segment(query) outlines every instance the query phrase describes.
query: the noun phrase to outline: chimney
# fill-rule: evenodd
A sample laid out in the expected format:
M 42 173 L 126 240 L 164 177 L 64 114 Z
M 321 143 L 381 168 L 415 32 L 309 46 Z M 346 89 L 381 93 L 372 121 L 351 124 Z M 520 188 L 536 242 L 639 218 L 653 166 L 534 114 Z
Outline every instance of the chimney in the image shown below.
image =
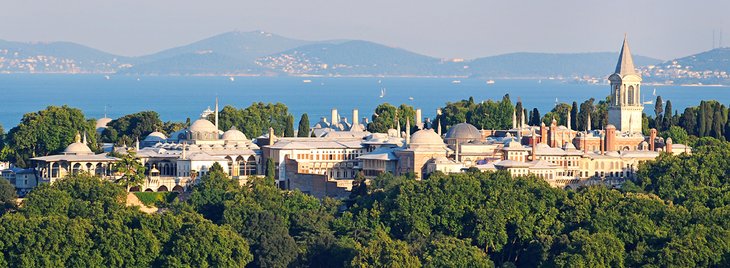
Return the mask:
M 415 117 L 416 122 L 415 123 L 417 128 L 422 129 L 423 127 L 422 116 L 422 112 L 420 108 L 418 109 L 416 109 L 416 113 Z
M 437 133 L 440 137 L 442 133 L 441 123 L 442 125 L 441 120 L 440 118 L 442 114 L 442 110 L 441 109 L 437 109 L 437 121 L 436 119 L 438 125 L 437 128 Z
M 517 121 L 516 114 L 516 110 L 513 110 L 512 121 L 512 129 L 516 129 L 517 127 Z
M 352 124 L 355 125 L 359 125 L 359 113 L 358 109 L 353 109 L 353 120 Z
M 668 137 L 665 142 L 665 151 L 670 154 L 674 153 L 672 151 L 672 149 L 673 142 L 671 138 L 672 137 Z
M 600 154 L 603 155 L 604 153 L 605 147 L 604 143 L 605 139 L 605 134 L 602 133 L 600 137 Z
M 616 130 L 615 126 L 611 125 L 608 125 L 606 129 L 606 140 L 606 144 L 604 149 L 607 151 L 616 151 L 615 139 L 616 137 Z
M 548 134 L 547 129 L 543 121 L 540 126 L 540 132 L 541 138 L 540 142 L 544 144 L 547 144 Z
M 337 125 L 339 123 L 338 120 L 338 116 L 337 109 L 332 109 L 331 112 L 331 124 L 333 125 Z
M 654 128 L 653 127 L 650 131 L 649 144 L 649 150 L 651 151 L 655 151 L 655 142 L 657 135 L 657 130 Z
M 588 152 L 587 144 L 588 138 L 588 132 L 586 131 L 582 138 L 583 138 L 583 148 L 584 154 L 587 154 Z
M 274 134 L 274 130 L 271 126 L 269 129 L 269 136 L 268 145 L 270 145 L 270 146 L 274 144 L 275 135 Z
M 532 161 L 536 161 L 536 143 L 537 145 L 536 138 L 536 133 L 533 127 L 531 138 L 530 140 L 531 146 L 531 159 Z
M 550 126 L 550 134 L 549 132 L 550 140 L 550 146 L 554 148 L 557 147 L 557 125 L 555 124 L 555 120 L 553 120 L 553 122 Z

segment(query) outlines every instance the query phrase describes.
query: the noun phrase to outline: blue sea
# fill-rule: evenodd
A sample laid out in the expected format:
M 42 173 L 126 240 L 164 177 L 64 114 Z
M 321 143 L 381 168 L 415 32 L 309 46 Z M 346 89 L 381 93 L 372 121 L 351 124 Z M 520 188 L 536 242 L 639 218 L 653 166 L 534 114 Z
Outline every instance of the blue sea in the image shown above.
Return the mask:
M 18 124 L 23 114 L 40 110 L 50 105 L 67 105 L 81 109 L 90 118 L 104 117 L 105 109 L 109 117 L 114 118 L 139 111 L 153 110 L 159 113 L 163 121 L 183 121 L 189 117 L 195 120 L 206 107 L 214 107 L 215 96 L 219 97 L 221 106 L 230 105 L 241 108 L 249 106 L 252 102 L 278 102 L 286 104 L 297 122 L 302 113 L 306 112 L 313 123 L 321 117 L 330 117 L 330 109 L 337 108 L 341 115 L 351 118 L 353 108 L 359 108 L 360 117 L 370 117 L 375 107 L 380 103 L 387 102 L 395 105 L 406 104 L 423 109 L 423 116 L 434 117 L 437 108 L 444 106 L 446 102 L 453 102 L 473 96 L 476 101 L 491 99 L 498 100 L 508 92 L 514 102 L 520 98 L 527 109 L 538 108 L 543 115 L 555 106 L 555 101 L 570 103 L 576 101 L 581 102 L 589 98 L 603 99 L 609 92 L 609 85 L 588 85 L 556 80 L 498 80 L 493 84 L 487 84 L 485 80 L 473 79 L 459 79 L 460 83 L 444 78 L 309 78 L 287 77 L 236 77 L 233 81 L 227 77 L 149 76 L 112 76 L 108 79 L 103 75 L 26 75 L 4 74 L 0 76 L 0 122 L 6 130 Z M 730 104 L 730 88 L 706 86 L 655 86 L 645 85 L 641 91 L 646 100 L 654 100 L 653 90 L 665 100 L 671 100 L 674 108 L 681 112 L 685 107 L 698 105 L 701 100 L 715 99 L 725 104 Z M 646 105 L 647 114 L 653 114 L 653 105 Z M 385 88 L 385 96 L 380 97 L 381 88 Z

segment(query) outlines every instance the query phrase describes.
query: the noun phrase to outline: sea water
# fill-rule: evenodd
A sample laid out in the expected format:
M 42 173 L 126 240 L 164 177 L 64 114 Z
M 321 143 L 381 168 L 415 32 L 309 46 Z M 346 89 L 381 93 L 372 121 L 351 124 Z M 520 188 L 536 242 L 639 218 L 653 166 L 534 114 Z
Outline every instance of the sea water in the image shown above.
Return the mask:
M 443 107 L 446 102 L 452 102 L 471 97 L 477 102 L 489 99 L 500 100 L 504 94 L 510 94 L 512 101 L 521 100 L 527 109 L 538 108 L 541 114 L 548 112 L 558 102 L 571 103 L 576 100 L 579 104 L 588 98 L 603 99 L 609 94 L 609 85 L 589 85 L 560 80 L 497 80 L 491 85 L 480 79 L 425 78 L 406 78 L 276 77 L 237 77 L 233 78 L 216 76 L 201 77 L 193 76 L 111 76 L 107 78 L 103 75 L 56 75 L 2 74 L 0 78 L 0 122 L 6 130 L 18 124 L 23 114 L 40 110 L 50 105 L 67 105 L 81 109 L 89 118 L 101 118 L 106 113 L 108 117 L 115 118 L 140 111 L 151 110 L 158 112 L 163 121 L 183 121 L 187 118 L 195 119 L 208 107 L 213 108 L 216 95 L 219 99 L 221 108 L 227 104 L 241 109 L 255 102 L 279 102 L 287 105 L 297 122 L 302 113 L 308 113 L 311 123 L 318 122 L 320 117 L 325 117 L 330 121 L 331 109 L 336 108 L 340 115 L 352 120 L 352 109 L 358 108 L 360 117 L 371 117 L 376 106 L 385 102 L 395 105 L 406 104 L 423 109 L 423 116 L 433 117 L 439 107 Z M 730 104 L 730 88 L 706 86 L 657 86 L 643 85 L 642 94 L 645 101 L 654 100 L 653 90 L 665 100 L 671 100 L 674 108 L 681 113 L 685 107 L 698 105 L 700 101 L 713 99 L 725 104 Z M 654 104 L 645 106 L 646 114 L 653 114 Z

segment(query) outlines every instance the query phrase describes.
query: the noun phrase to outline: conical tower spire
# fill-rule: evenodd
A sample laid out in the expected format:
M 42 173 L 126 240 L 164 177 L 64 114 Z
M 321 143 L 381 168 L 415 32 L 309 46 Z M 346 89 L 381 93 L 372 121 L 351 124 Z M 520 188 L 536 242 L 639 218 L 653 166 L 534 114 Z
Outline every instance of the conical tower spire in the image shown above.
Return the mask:
M 632 56 L 629 47 L 626 35 L 625 36 L 619 58 L 616 66 L 615 73 L 616 73 L 622 76 L 629 74 L 636 74 L 636 72 Z

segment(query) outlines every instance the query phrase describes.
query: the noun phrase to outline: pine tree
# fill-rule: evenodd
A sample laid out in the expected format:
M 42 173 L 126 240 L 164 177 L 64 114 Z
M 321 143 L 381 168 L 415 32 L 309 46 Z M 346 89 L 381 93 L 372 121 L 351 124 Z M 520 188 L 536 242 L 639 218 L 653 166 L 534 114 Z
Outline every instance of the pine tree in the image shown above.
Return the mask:
M 310 124 L 307 113 L 303 113 L 301 117 L 298 126 L 297 137 L 309 137 L 310 128 Z

